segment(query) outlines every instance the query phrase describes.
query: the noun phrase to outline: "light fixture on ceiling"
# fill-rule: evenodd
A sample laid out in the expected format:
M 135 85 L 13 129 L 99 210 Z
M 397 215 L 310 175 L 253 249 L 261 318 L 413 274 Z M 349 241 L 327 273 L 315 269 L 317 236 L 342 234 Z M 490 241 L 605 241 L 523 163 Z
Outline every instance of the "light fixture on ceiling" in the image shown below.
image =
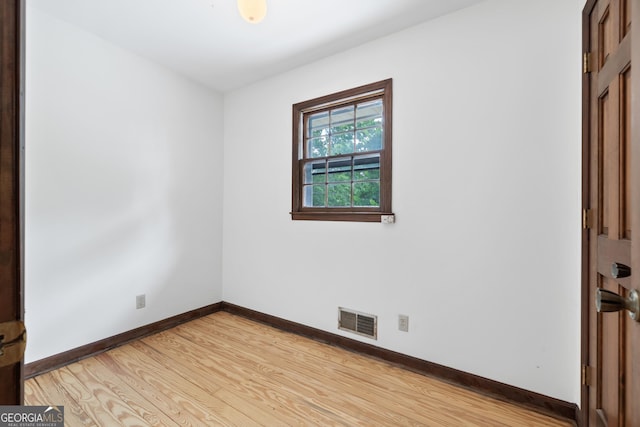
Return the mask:
M 255 24 L 261 22 L 264 18 L 266 16 L 267 8 L 266 0 L 238 0 L 237 2 L 239 11 L 241 16 L 248 22 Z

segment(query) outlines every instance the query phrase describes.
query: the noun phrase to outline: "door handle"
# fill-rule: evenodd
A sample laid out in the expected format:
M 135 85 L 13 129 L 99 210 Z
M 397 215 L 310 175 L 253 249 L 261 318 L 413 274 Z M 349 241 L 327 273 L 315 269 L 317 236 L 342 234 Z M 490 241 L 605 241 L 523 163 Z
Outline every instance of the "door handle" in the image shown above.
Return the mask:
M 625 278 L 630 276 L 631 274 L 631 268 L 628 266 L 620 263 L 614 262 L 611 267 L 611 274 L 613 278 Z
M 629 311 L 630 318 L 637 321 L 640 321 L 640 299 L 636 290 L 631 290 L 628 297 L 626 298 L 611 291 L 599 288 L 596 288 L 596 308 L 599 313 L 606 312 L 616 312 L 625 309 Z

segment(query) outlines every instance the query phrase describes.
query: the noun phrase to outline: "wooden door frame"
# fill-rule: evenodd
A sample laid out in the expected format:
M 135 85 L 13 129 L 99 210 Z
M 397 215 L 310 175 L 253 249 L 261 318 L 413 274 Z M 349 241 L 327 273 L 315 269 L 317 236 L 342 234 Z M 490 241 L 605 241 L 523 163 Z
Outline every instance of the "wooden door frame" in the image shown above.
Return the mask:
M 589 366 L 589 353 L 590 339 L 589 335 L 590 307 L 589 272 L 590 268 L 589 259 L 589 230 L 585 222 L 590 219 L 585 216 L 590 206 L 590 179 L 591 171 L 590 164 L 591 160 L 590 151 L 590 94 L 591 74 L 583 71 L 582 78 L 582 202 L 583 224 L 581 238 L 581 360 L 580 370 L 581 374 L 581 398 L 578 425 L 587 425 L 589 417 L 589 390 L 583 369 Z M 587 0 L 582 12 L 582 58 L 591 51 L 591 36 L 590 17 L 597 0 Z
M 24 0 L 0 0 L 0 188 L 0 322 L 19 320 L 24 320 L 24 289 L 23 285 L 24 259 L 24 196 L 24 91 L 25 7 Z M 3 386 L 1 390 L 0 404 L 23 404 L 24 385 L 23 361 L 0 369 Z

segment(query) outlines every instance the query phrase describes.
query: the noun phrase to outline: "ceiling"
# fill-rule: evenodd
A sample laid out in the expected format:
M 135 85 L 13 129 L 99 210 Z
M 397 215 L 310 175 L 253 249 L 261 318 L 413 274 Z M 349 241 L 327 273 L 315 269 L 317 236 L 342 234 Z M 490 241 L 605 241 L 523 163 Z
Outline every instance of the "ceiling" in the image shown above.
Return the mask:
M 220 92 L 225 92 L 294 68 L 453 11 L 478 3 L 484 0 L 268 0 L 267 17 L 259 24 L 246 23 L 239 15 L 235 0 L 29 0 L 27 4 L 97 35 L 117 45 L 165 66 Z

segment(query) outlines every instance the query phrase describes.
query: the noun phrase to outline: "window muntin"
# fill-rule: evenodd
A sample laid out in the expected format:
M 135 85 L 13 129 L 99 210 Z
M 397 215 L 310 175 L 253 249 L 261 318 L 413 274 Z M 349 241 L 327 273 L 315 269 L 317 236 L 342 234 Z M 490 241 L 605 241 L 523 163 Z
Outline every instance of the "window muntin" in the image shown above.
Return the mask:
M 293 201 L 292 218 L 359 221 L 380 221 L 380 215 L 391 214 L 391 79 L 294 105 Z

